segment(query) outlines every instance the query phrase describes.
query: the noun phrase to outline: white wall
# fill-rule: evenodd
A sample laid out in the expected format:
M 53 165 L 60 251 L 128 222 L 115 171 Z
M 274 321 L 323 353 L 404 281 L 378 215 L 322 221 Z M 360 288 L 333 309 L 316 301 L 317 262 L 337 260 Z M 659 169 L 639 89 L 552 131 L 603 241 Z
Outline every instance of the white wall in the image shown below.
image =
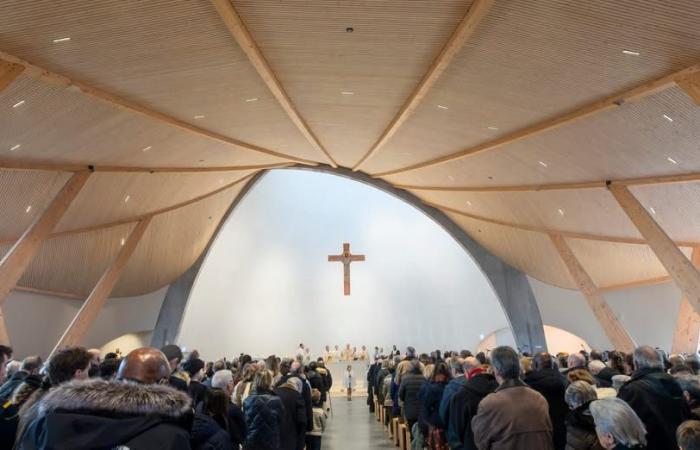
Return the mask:
M 18 359 L 28 355 L 38 354 L 45 357 L 53 348 L 60 337 L 79 310 L 83 301 L 22 292 L 13 292 L 2 307 L 14 352 L 14 358 Z M 100 347 L 109 341 L 126 333 L 153 329 L 167 289 L 167 286 L 157 291 L 139 297 L 112 298 L 108 300 L 87 335 L 84 344 L 88 347 Z
M 291 353 L 301 341 L 310 345 L 315 355 L 325 345 L 384 346 L 409 344 L 426 351 L 438 348 L 475 348 L 483 336 L 507 325 L 506 318 L 488 282 L 472 260 L 455 241 L 434 222 L 407 204 L 377 189 L 333 175 L 292 170 L 269 173 L 242 202 L 226 223 L 204 263 L 189 300 L 178 341 L 189 349 L 196 348 L 208 359 L 245 352 L 260 356 Z M 342 296 L 342 264 L 327 262 L 327 255 L 341 253 L 342 242 L 351 242 L 351 251 L 368 255 L 366 262 L 352 264 L 352 296 Z
M 681 294 L 672 282 L 658 285 L 639 287 L 608 293 L 604 297 L 624 326 L 638 345 L 647 344 L 670 351 L 674 331 L 680 306 Z M 544 323 L 569 331 L 586 340 L 591 347 L 599 349 L 610 349 L 611 345 L 581 293 L 552 286 L 530 278 L 531 283 Z
M 591 349 L 585 340 L 574 334 L 562 329 L 548 325 L 544 325 L 544 329 L 548 352 L 555 355 L 561 352 L 574 353 L 581 350 L 590 351 Z M 479 345 L 477 349 L 479 351 L 487 352 L 495 347 L 505 345 L 515 347 L 515 343 L 512 334 L 508 328 L 503 328 L 487 336 Z

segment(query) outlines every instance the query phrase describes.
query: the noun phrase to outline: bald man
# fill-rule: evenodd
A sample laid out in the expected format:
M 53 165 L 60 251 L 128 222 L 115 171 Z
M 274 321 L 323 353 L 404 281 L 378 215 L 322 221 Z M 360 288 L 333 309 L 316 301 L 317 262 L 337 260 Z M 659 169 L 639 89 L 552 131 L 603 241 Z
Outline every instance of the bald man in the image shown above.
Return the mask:
M 52 390 L 40 400 L 37 417 L 28 425 L 24 433 L 18 440 L 19 448 L 107 448 L 124 447 L 132 449 L 190 449 L 190 434 L 193 412 L 189 396 L 167 385 L 170 369 L 168 361 L 163 353 L 153 348 L 140 348 L 129 353 L 122 362 L 118 371 L 118 380 L 93 379 L 86 381 L 75 381 L 64 383 Z

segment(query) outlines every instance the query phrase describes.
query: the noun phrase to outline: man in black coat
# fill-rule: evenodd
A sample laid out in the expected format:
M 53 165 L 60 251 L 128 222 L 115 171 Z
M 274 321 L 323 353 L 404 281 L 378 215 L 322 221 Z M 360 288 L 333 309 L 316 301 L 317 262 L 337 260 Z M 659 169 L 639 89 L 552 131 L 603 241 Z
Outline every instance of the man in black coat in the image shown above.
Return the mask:
M 0 404 L 3 404 L 9 400 L 15 390 L 25 379 L 28 375 L 38 375 L 42 365 L 42 359 L 38 356 L 29 356 L 24 359 L 19 370 L 10 377 L 0 388 Z
M 549 415 L 552 423 L 554 447 L 557 450 L 563 450 L 566 445 L 566 429 L 565 418 L 569 410 L 565 400 L 565 393 L 567 385 L 567 381 L 554 366 L 552 356 L 545 352 L 540 352 L 534 356 L 532 364 L 532 371 L 526 375 L 523 381 L 535 390 L 544 396 L 548 403 L 549 409 Z
M 498 387 L 498 383 L 493 375 L 482 371 L 478 368 L 471 372 L 471 377 L 467 382 L 457 393 L 452 396 L 449 407 L 448 435 L 449 439 L 448 443 L 451 450 L 477 450 L 474 440 L 474 436 L 472 431 L 471 422 L 477 412 L 478 406 L 482 399 L 494 391 Z
M 376 376 L 379 369 L 380 364 L 378 360 L 374 360 L 376 361 L 369 367 L 366 378 L 367 382 L 367 392 L 368 390 L 367 404 L 369 407 L 369 412 L 372 413 L 375 411 L 374 396 L 375 393 L 374 388 Z
M 635 370 L 630 380 L 619 389 L 618 397 L 628 403 L 634 410 L 645 425 L 647 432 L 647 450 L 677 449 L 675 431 L 682 422 L 690 418 L 690 411 L 684 399 L 683 392 L 680 386 L 672 376 L 667 374 L 663 370 L 663 362 L 661 357 L 655 349 L 649 346 L 641 346 L 634 351 L 633 358 Z
M 313 427 L 313 407 L 311 397 L 311 388 L 309 383 L 303 373 L 301 365 L 298 361 L 293 361 L 289 363 L 289 371 L 280 378 L 275 387 L 279 387 L 285 383 L 291 378 L 296 377 L 302 381 L 302 392 L 301 392 L 304 403 L 306 415 L 306 431 L 312 431 Z
M 280 431 L 280 437 L 281 449 L 286 450 L 303 450 L 305 443 L 305 439 L 307 424 L 305 405 L 301 393 L 303 389 L 302 382 L 299 378 L 294 377 L 275 389 L 275 394 L 279 397 L 283 404 L 285 409 L 285 416 Z

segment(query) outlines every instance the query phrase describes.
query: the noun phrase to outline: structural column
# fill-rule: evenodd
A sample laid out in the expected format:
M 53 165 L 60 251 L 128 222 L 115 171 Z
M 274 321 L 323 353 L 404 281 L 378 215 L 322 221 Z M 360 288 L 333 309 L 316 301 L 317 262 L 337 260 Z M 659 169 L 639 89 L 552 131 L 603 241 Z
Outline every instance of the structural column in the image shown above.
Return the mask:
M 693 354 L 697 351 L 700 338 L 700 316 L 693 308 L 688 299 L 684 296 L 681 301 L 678 318 L 674 333 L 671 353 L 688 353 Z M 700 267 L 700 248 L 693 248 L 691 260 L 696 268 Z
M 633 351 L 635 347 L 635 343 L 625 329 L 610 307 L 605 301 L 600 291 L 578 260 L 562 236 L 557 234 L 550 234 L 550 238 L 566 266 L 571 276 L 584 296 L 597 319 L 615 349 L 627 352 Z
M 51 353 L 52 356 L 58 349 L 80 344 L 109 296 L 124 270 L 130 258 L 144 234 L 151 220 L 150 216 L 137 223 L 111 265 L 104 273 L 63 335 Z
M 608 188 L 622 208 L 639 231 L 673 280 L 683 293 L 696 312 L 700 312 L 700 273 L 687 258 L 629 190 L 626 186 L 611 184 Z

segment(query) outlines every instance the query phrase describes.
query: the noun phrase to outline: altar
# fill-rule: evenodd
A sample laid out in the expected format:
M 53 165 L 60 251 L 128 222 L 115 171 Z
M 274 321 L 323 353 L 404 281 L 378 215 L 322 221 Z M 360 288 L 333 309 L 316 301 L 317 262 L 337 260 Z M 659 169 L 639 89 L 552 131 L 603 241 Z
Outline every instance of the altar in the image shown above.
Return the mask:
M 353 395 L 360 394 L 366 395 L 367 391 L 367 373 L 369 366 L 369 360 L 355 360 L 353 361 L 337 361 L 326 364 L 326 368 L 330 370 L 333 379 L 333 383 L 331 393 L 334 396 L 346 395 L 346 391 L 344 386 L 345 372 L 349 364 L 352 368 L 352 372 L 355 379 L 353 390 Z

